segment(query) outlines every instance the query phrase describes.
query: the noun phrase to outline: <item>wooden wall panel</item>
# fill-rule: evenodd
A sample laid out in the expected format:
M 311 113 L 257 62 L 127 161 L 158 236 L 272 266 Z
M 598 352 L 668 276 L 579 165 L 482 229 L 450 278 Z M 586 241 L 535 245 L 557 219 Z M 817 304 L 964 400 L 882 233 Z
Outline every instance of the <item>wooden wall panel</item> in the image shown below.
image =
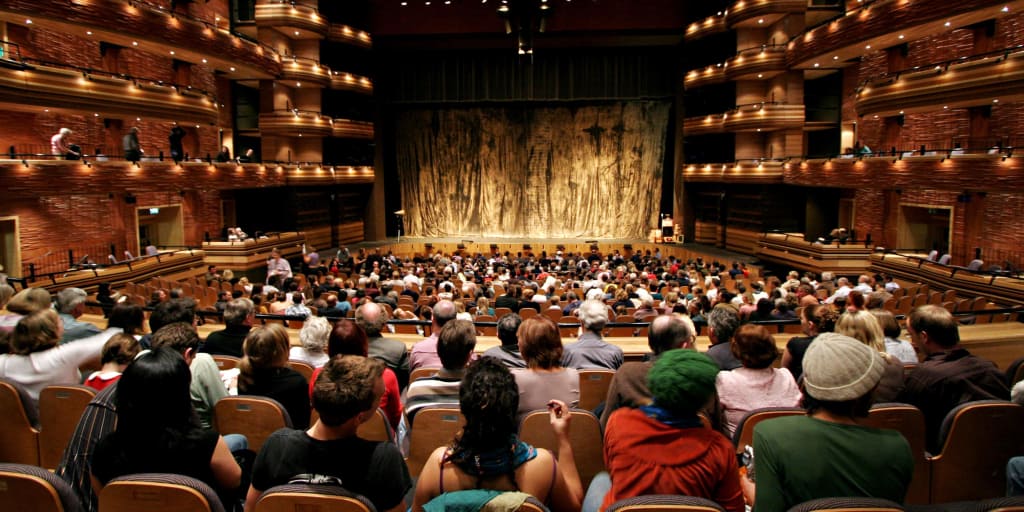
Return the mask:
M 661 183 L 670 106 L 669 102 L 635 101 L 601 105 L 518 108 L 475 108 L 440 110 L 412 110 L 400 114 L 397 129 L 397 160 L 408 233 L 415 236 L 555 237 L 644 238 L 656 222 L 661 191 Z

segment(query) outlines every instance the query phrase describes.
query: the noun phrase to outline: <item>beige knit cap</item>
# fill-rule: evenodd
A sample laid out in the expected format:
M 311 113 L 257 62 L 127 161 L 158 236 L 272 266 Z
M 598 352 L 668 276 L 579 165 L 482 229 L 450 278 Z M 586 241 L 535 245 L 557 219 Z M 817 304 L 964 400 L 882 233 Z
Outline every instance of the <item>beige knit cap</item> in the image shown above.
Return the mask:
M 826 401 L 846 401 L 858 398 L 873 390 L 882 378 L 885 367 L 880 353 L 855 339 L 844 335 L 833 333 L 823 333 L 816 337 L 806 352 L 803 361 L 803 378 L 806 392 L 816 399 Z

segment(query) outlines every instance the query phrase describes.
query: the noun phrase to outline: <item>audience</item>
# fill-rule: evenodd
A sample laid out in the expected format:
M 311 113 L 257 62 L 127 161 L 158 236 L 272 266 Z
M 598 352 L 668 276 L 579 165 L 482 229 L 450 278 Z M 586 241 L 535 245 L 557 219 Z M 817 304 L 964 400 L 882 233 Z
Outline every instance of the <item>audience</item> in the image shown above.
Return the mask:
M 289 357 L 290 361 L 297 361 L 309 364 L 315 368 L 322 367 L 330 358 L 326 352 L 332 327 L 329 321 L 323 317 L 309 317 L 304 323 L 298 335 L 302 346 L 294 346 L 290 348 Z
M 293 427 L 299 429 L 308 428 L 310 420 L 310 404 L 307 392 L 308 383 L 304 377 L 288 366 L 289 348 L 289 337 L 286 329 L 281 324 L 270 324 L 253 328 L 245 339 L 244 349 L 245 355 L 239 364 L 238 387 L 238 395 L 257 395 L 271 398 L 281 403 L 290 416 Z
M 432 309 L 431 335 L 423 340 L 416 343 L 412 348 L 409 359 L 409 366 L 410 372 L 419 368 L 438 368 L 442 366 L 437 347 L 439 334 L 445 324 L 455 319 L 457 312 L 455 304 L 449 300 L 440 300 Z
M 741 367 L 740 361 L 733 355 L 730 342 L 735 331 L 740 326 L 741 320 L 737 309 L 730 304 L 718 304 L 707 314 L 708 332 L 711 345 L 706 354 L 718 364 L 721 370 L 726 371 Z
M 568 368 L 581 369 L 605 369 L 616 370 L 624 363 L 624 354 L 622 349 L 616 345 L 605 342 L 600 335 L 608 322 L 608 307 L 602 300 L 585 300 L 577 310 L 582 326 L 582 332 L 576 342 L 565 346 L 562 358 L 562 365 Z
M 243 344 L 252 327 L 255 320 L 255 307 L 252 301 L 246 298 L 238 298 L 227 302 L 223 311 L 223 317 L 225 324 L 225 329 L 212 332 L 208 335 L 200 350 L 211 355 L 225 355 L 239 358 L 243 357 Z
M 552 400 L 558 400 L 574 407 L 579 403 L 579 374 L 576 369 L 562 366 L 563 357 L 563 348 L 557 326 L 547 317 L 535 316 L 522 321 L 517 333 L 520 351 L 526 363 L 526 368 L 514 370 L 513 374 L 519 391 L 519 407 L 518 414 L 520 419 L 533 410 L 542 409 Z
M 803 308 L 801 315 L 801 323 L 804 337 L 793 337 L 788 342 L 782 358 L 782 366 L 789 370 L 793 376 L 798 382 L 802 375 L 802 362 L 805 352 L 819 334 L 833 332 L 838 316 L 837 310 L 830 305 L 824 305 L 814 304 Z
M 25 316 L 51 307 L 51 295 L 45 288 L 26 288 L 14 294 L 6 304 L 6 314 L 0 315 L 0 331 L 7 332 L 12 331 L 17 323 Z
M 835 328 L 835 332 L 858 340 L 877 351 L 883 359 L 885 366 L 885 371 L 879 384 L 874 394 L 874 403 L 882 403 L 895 401 L 904 385 L 904 374 L 903 363 L 893 356 L 885 353 L 884 336 L 881 326 L 873 314 L 863 311 L 848 311 L 839 318 Z
M 101 356 L 101 367 L 99 371 L 94 372 L 85 380 L 84 384 L 100 392 L 118 380 L 126 367 L 141 351 L 141 344 L 131 335 L 120 333 L 113 336 L 103 345 Z
M 56 294 L 56 308 L 63 325 L 63 335 L 59 343 L 66 343 L 98 334 L 102 331 L 92 323 L 77 321 L 84 314 L 86 301 L 88 296 L 86 292 L 79 288 L 67 287 Z
M 221 379 L 219 368 L 210 355 L 197 353 L 200 341 L 194 326 L 185 322 L 176 322 L 161 327 L 153 336 L 151 345 L 153 349 L 167 346 L 179 353 L 189 365 L 192 375 L 190 390 L 193 406 L 203 428 L 213 428 L 213 414 L 215 403 L 229 394 Z
M 415 412 L 428 405 L 458 404 L 460 383 L 465 373 L 466 366 L 472 357 L 476 342 L 476 330 L 472 323 L 464 320 L 454 320 L 447 323 L 441 328 L 436 347 L 442 366 L 436 375 L 419 379 L 410 383 L 406 392 L 405 408 L 409 423 L 413 424 Z
M 359 307 L 355 312 L 355 321 L 365 332 L 369 341 L 368 355 L 384 362 L 395 374 L 398 379 L 399 386 L 403 388 L 407 385 L 409 376 L 409 356 L 407 347 L 403 342 L 382 337 L 382 333 L 387 319 L 387 312 L 377 303 L 369 302 Z
M 526 362 L 520 352 L 517 335 L 518 329 L 522 322 L 522 318 L 516 313 L 508 313 L 497 320 L 497 336 L 501 344 L 484 351 L 483 356 L 497 359 L 508 368 L 512 369 L 517 368 L 526 368 Z
M 894 315 L 888 311 L 879 309 L 875 309 L 870 311 L 877 319 L 882 329 L 884 336 L 885 352 L 897 358 L 904 364 L 916 364 L 919 362 L 918 357 L 913 347 L 909 342 L 897 339 L 901 333 L 901 328 Z

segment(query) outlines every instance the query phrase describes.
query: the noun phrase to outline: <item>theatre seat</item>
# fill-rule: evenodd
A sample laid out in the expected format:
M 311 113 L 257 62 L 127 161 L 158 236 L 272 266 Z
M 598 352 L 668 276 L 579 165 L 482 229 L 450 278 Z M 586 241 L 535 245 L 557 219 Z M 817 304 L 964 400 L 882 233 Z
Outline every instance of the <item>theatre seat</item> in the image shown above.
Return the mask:
M 603 435 L 598 418 L 589 411 L 573 408 L 569 435 L 574 454 L 577 469 L 584 489 L 588 487 L 594 476 L 605 469 L 603 447 Z M 558 448 L 556 437 L 550 423 L 549 414 L 546 409 L 531 411 L 525 416 L 520 424 L 520 439 L 534 447 L 547 449 L 557 456 Z
M 605 512 L 725 512 L 725 509 L 713 501 L 698 497 L 671 495 L 645 495 L 619 500 L 608 507 Z
M 383 410 L 378 408 L 370 419 L 360 425 L 357 434 L 360 438 L 371 441 L 390 442 L 394 440 L 394 431 L 389 423 Z
M 776 418 L 794 415 L 804 415 L 806 412 L 803 408 L 795 407 L 770 407 L 751 411 L 744 416 L 737 425 L 737 427 L 733 435 L 733 443 L 738 453 L 742 453 L 746 445 L 753 446 L 753 437 L 754 429 L 758 423 L 768 420 Z
M 287 484 L 273 487 L 263 492 L 256 504 L 253 512 L 301 512 L 320 511 L 345 512 L 376 512 L 375 506 L 366 498 L 336 485 Z
M 465 421 L 457 405 L 447 405 L 443 406 L 431 405 L 420 409 L 416 412 L 415 420 L 410 428 L 409 438 L 410 438 L 409 454 L 406 462 L 411 475 L 419 475 L 426 461 L 434 450 L 439 447 L 448 445 L 457 433 L 461 431 Z
M 226 512 L 215 492 L 205 483 L 196 479 L 180 475 L 160 473 L 144 473 L 127 475 L 113 479 L 104 486 L 99 495 L 99 512 Z
M 74 385 L 51 385 L 43 389 L 40 394 L 39 407 L 40 435 L 39 439 L 40 453 L 40 466 L 53 470 L 60 463 L 64 450 L 74 433 L 80 418 L 91 400 L 95 397 L 96 393 L 94 389 L 86 386 Z
M 214 408 L 214 422 L 216 430 L 222 435 L 231 434 L 240 434 L 245 435 L 248 441 L 249 449 L 258 453 L 263 444 L 269 436 L 279 429 L 292 427 L 292 422 L 287 411 L 280 403 L 273 399 L 267 397 L 251 395 L 244 396 L 230 396 L 223 398 L 217 402 Z
M 45 469 L 31 465 L 0 463 L 0 510 L 24 512 L 79 512 L 83 511 L 79 497 L 66 482 Z
M 35 403 L 24 389 L 17 383 L 4 379 L 0 379 L 0 441 L 0 462 L 23 464 L 39 466 L 39 444 L 38 411 Z
M 791 507 L 788 512 L 807 512 L 826 511 L 839 512 L 843 511 L 850 512 L 901 512 L 905 509 L 899 504 L 885 499 L 865 497 L 831 497 L 812 500 Z
M 578 407 L 585 410 L 592 411 L 599 405 L 605 401 L 611 382 L 615 375 L 615 370 L 610 370 L 587 369 L 578 371 L 579 375 L 580 397 Z
M 872 406 L 868 417 L 862 421 L 862 425 L 874 428 L 895 430 L 901 433 L 909 443 L 915 466 L 911 482 L 905 500 L 906 504 L 929 504 L 930 468 L 925 451 L 926 439 L 926 428 L 923 413 L 912 405 L 900 403 L 880 403 Z

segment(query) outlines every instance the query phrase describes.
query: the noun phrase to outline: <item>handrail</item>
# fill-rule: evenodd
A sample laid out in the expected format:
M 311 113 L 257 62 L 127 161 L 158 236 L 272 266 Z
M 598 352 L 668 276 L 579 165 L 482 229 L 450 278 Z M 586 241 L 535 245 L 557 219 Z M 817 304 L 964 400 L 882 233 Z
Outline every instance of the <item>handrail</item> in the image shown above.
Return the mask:
M 786 52 L 787 44 L 763 44 L 756 46 L 750 47 L 738 50 L 735 56 L 744 56 L 750 54 L 758 54 L 762 52 Z
M 183 19 L 187 21 L 201 25 L 212 30 L 218 30 L 228 35 L 233 36 L 246 41 L 251 44 L 262 47 L 265 51 L 269 51 L 277 61 L 281 61 L 281 56 L 273 47 L 266 43 L 257 40 L 243 33 L 234 31 L 188 13 L 175 10 L 167 10 L 163 6 L 151 3 L 146 0 L 126 0 L 129 5 L 141 6 L 151 11 L 167 15 L 177 19 Z
M 992 276 L 993 280 L 997 277 L 1004 277 L 1024 281 L 1024 273 L 1019 265 L 1015 265 L 1011 262 L 1003 262 L 1011 264 L 1012 268 L 998 271 L 992 271 L 983 269 L 973 270 L 963 266 L 944 264 L 916 254 L 905 254 L 889 249 L 882 249 L 879 251 L 884 255 L 893 255 L 917 262 L 917 268 L 921 268 L 926 264 L 951 269 L 950 278 L 959 272 L 982 276 Z
M 190 85 L 180 84 L 153 78 L 135 76 L 123 73 L 117 73 L 85 67 L 33 58 L 21 58 L 20 62 L 27 64 L 31 64 L 53 68 L 78 71 L 83 73 L 83 78 L 88 79 L 93 75 L 110 78 L 134 82 L 137 86 L 145 81 L 154 86 L 169 87 L 173 88 L 180 93 L 186 91 L 202 95 L 215 101 L 217 97 L 212 93 L 203 89 L 194 88 Z M 12 44 L 4 40 L 3 44 Z
M 998 50 L 936 62 L 884 73 L 862 80 L 857 87 L 858 92 L 866 86 L 880 86 L 897 80 L 903 75 L 911 74 L 930 70 L 939 71 L 948 70 L 950 66 L 990 59 L 994 57 L 1002 56 L 1002 60 L 1006 60 L 1012 55 L 1024 54 L 1024 44 L 1020 44 L 1014 47 Z

